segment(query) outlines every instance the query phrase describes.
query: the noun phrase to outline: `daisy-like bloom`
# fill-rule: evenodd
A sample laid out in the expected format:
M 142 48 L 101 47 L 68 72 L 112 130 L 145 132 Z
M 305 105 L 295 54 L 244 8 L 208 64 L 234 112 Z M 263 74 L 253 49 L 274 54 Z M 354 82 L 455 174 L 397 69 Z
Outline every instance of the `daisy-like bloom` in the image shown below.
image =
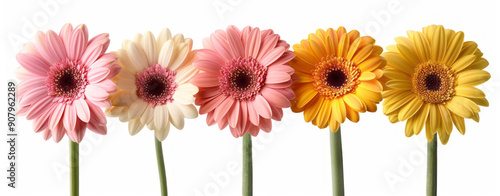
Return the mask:
M 191 66 L 195 56 L 195 51 L 192 50 L 193 41 L 189 38 L 184 38 L 183 34 L 178 34 L 172 37 L 170 30 L 165 28 L 156 39 L 151 32 L 136 35 L 133 41 L 129 40 L 124 41 L 121 48 L 116 53 L 118 56 L 118 64 L 122 66 L 122 70 L 114 79 L 118 87 L 118 91 L 110 96 L 112 107 L 106 110 L 106 114 L 113 117 L 119 117 L 120 121 L 124 122 L 128 121 L 128 127 L 130 135 L 135 135 L 146 125 L 150 130 L 154 130 L 156 138 L 162 142 L 167 136 L 169 132 L 171 124 L 178 129 L 183 129 L 184 125 L 184 118 L 196 118 L 198 113 L 193 103 L 195 98 L 192 96 L 198 92 L 198 88 L 188 82 L 192 76 L 196 74 L 198 70 Z
M 229 26 L 226 31 L 218 30 L 203 41 L 204 49 L 198 51 L 196 55 L 198 59 L 193 65 L 201 71 L 191 80 L 194 85 L 199 86 L 200 91 L 196 96 L 195 104 L 200 106 L 200 114 L 207 114 L 207 121 L 208 125 L 218 124 L 221 130 L 229 125 L 233 137 L 241 137 L 247 132 L 254 136 L 258 134 L 260 129 L 266 132 L 271 132 L 271 119 L 281 120 L 283 113 L 282 108 L 290 107 L 290 99 L 294 99 L 294 94 L 290 87 L 294 70 L 287 64 L 295 55 L 289 50 L 289 44 L 282 40 L 278 34 L 274 34 L 272 30 L 262 30 L 258 28 L 246 27 L 241 30 L 233 26 Z
M 427 138 L 430 143 L 435 135 L 436 131 L 442 144 L 447 144 L 454 125 L 461 134 L 465 134 L 464 117 L 479 122 L 479 105 L 488 107 L 488 102 L 485 98 L 485 94 L 475 86 L 484 83 L 490 78 L 490 74 L 483 70 L 488 64 L 475 42 L 470 41 L 464 42 L 464 33 L 446 29 L 441 26 L 432 25 L 424 28 L 422 32 L 414 31 L 407 31 L 408 37 L 399 37 L 395 39 L 397 43 L 386 48 L 390 51 L 383 54 L 389 64 L 384 69 L 384 74 L 388 81 L 386 83 L 387 88 L 384 92 L 383 112 L 387 115 L 392 123 L 400 121 L 407 121 L 405 132 L 407 137 L 419 134 L 425 125 Z
M 115 62 L 117 58 L 115 54 L 105 53 L 109 45 L 110 41 L 107 34 L 100 34 L 89 40 L 87 25 L 79 25 L 74 29 L 71 24 L 66 24 L 58 34 L 50 30 L 46 33 L 38 32 L 35 43 L 28 43 L 24 45 L 24 52 L 17 54 L 17 59 L 21 66 L 17 71 L 17 76 L 21 81 L 18 87 L 19 107 L 18 115 L 25 115 L 28 120 L 34 120 L 33 128 L 35 132 L 42 132 L 45 140 L 52 137 L 55 142 L 59 142 L 66 133 L 72 141 L 79 143 L 83 138 L 87 128 L 96 134 L 107 134 L 106 119 L 101 107 L 110 107 L 109 94 L 116 91 L 116 85 L 109 79 L 120 73 L 120 67 Z
M 375 40 L 368 36 L 360 37 L 359 31 L 353 30 L 348 33 L 344 27 L 340 27 L 336 30 L 330 28 L 326 30 L 319 29 L 314 33 L 310 34 L 308 38 L 293 46 L 296 57 L 290 63 L 299 79 L 292 87 L 297 96 L 292 102 L 292 112 L 304 112 L 304 121 L 311 122 L 320 128 L 329 127 L 331 131 L 336 132 L 341 124 L 345 121 L 346 117 L 353 122 L 359 122 L 359 112 L 375 112 L 377 108 L 376 104 L 382 100 L 382 84 L 378 81 L 382 76 L 381 68 L 385 66 L 385 59 L 380 56 L 383 50 L 380 46 L 375 45 Z

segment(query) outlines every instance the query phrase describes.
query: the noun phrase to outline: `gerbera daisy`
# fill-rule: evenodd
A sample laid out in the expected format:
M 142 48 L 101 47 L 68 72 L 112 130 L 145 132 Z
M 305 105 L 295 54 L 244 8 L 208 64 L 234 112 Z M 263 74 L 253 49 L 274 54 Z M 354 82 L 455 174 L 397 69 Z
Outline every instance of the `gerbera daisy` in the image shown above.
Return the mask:
M 17 71 L 17 76 L 21 81 L 18 87 L 19 106 L 18 115 L 25 115 L 28 120 L 34 120 L 33 128 L 35 132 L 43 132 L 43 136 L 46 140 L 52 137 L 55 142 L 59 142 L 66 134 L 70 139 L 70 163 L 71 195 L 78 195 L 79 189 L 78 177 L 79 169 L 79 144 L 82 140 L 87 128 L 95 133 L 105 135 L 107 132 L 106 119 L 101 107 L 110 107 L 109 94 L 116 91 L 116 86 L 110 79 L 119 73 L 121 68 L 115 62 L 117 58 L 115 54 L 105 53 L 109 45 L 110 41 L 106 33 L 98 35 L 89 40 L 87 25 L 80 24 L 74 29 L 71 24 L 66 24 L 58 34 L 50 30 L 46 33 L 38 32 L 36 38 L 36 42 L 25 44 L 23 53 L 17 54 L 17 59 L 21 66 Z
M 121 48 L 116 53 L 119 59 L 118 63 L 124 69 L 113 79 L 117 83 L 118 91 L 110 96 L 112 107 L 106 110 L 106 114 L 113 117 L 119 117 L 120 121 L 127 122 L 130 135 L 136 135 L 146 124 L 149 129 L 154 130 L 155 136 L 159 141 L 163 141 L 167 136 L 169 132 L 171 124 L 178 129 L 183 129 L 184 125 L 184 118 L 196 118 L 198 113 L 193 103 L 195 98 L 192 96 L 198 92 L 198 88 L 189 83 L 190 78 L 198 71 L 191 65 L 194 59 L 194 52 L 192 48 L 193 41 L 189 38 L 184 38 L 183 34 L 178 34 L 172 37 L 169 29 L 164 29 L 156 40 L 152 32 L 147 32 L 143 35 L 137 34 L 133 41 L 129 40 L 124 41 Z
M 98 35 L 89 40 L 87 25 L 79 25 L 74 29 L 71 24 L 66 24 L 58 34 L 51 30 L 37 33 L 35 43 L 28 43 L 24 45 L 24 52 L 17 54 L 17 59 L 21 66 L 17 72 L 17 76 L 21 81 L 18 87 L 19 107 L 18 115 L 25 115 L 28 120 L 34 120 L 33 128 L 35 132 L 43 132 L 44 140 L 52 137 L 55 142 L 59 142 L 66 134 L 73 141 L 78 143 L 82 141 L 87 128 L 98 134 L 107 134 L 106 119 L 101 107 L 111 107 L 108 98 L 109 93 L 116 92 L 116 86 L 110 79 L 120 72 L 120 67 L 114 63 L 117 59 L 116 55 L 106 52 L 110 41 L 106 33 Z
M 376 112 L 376 104 L 382 100 L 381 92 L 383 87 L 379 80 L 382 76 L 381 68 L 385 66 L 386 62 L 380 55 L 383 49 L 375 44 L 375 40 L 368 36 L 360 37 L 360 33 L 355 30 L 348 32 L 344 27 L 340 27 L 336 30 L 330 28 L 326 30 L 318 29 L 315 33 L 311 33 L 308 38 L 293 46 L 296 57 L 290 63 L 298 77 L 298 81 L 291 86 L 297 96 L 292 102 L 292 112 L 304 112 L 304 120 L 322 129 L 330 126 L 330 143 L 332 163 L 332 183 L 334 195 L 344 195 L 342 150 L 340 128 L 340 124 L 344 122 L 346 117 L 353 122 L 359 122 L 359 112 Z
M 344 27 L 340 27 L 336 30 L 330 28 L 326 30 L 318 29 L 315 34 L 310 34 L 308 38 L 293 46 L 294 52 L 297 56 L 290 63 L 299 79 L 292 87 L 297 96 L 292 103 L 292 111 L 297 112 L 304 112 L 304 121 L 311 122 L 320 128 L 325 128 L 329 126 L 331 131 L 335 132 L 346 118 L 354 122 L 359 122 L 359 112 L 376 112 L 376 104 L 382 100 L 381 92 L 383 87 L 378 80 L 382 75 L 381 68 L 386 64 L 384 59 L 380 55 L 383 49 L 375 44 L 375 40 L 368 36 L 360 37 L 359 31 L 353 30 L 348 33 Z
M 386 83 L 387 88 L 384 92 L 383 113 L 389 116 L 390 122 L 407 121 L 405 132 L 408 137 L 419 134 L 425 125 L 427 140 L 432 141 L 436 131 L 442 144 L 447 144 L 454 125 L 461 134 L 465 134 L 464 117 L 479 122 L 479 106 L 488 106 L 488 102 L 485 98 L 485 94 L 475 86 L 484 83 L 490 78 L 490 74 L 483 70 L 488 64 L 475 42 L 470 41 L 464 42 L 464 33 L 446 29 L 441 26 L 432 25 L 424 28 L 422 32 L 414 31 L 408 31 L 408 37 L 396 37 L 397 44 L 386 48 L 390 51 L 383 54 L 389 64 L 384 69 L 384 74 L 388 81 Z
M 258 28 L 246 27 L 241 31 L 233 26 L 229 26 L 226 31 L 218 30 L 208 38 L 204 40 L 204 49 L 198 51 L 196 55 L 198 59 L 193 65 L 201 72 L 192 78 L 192 83 L 199 87 L 200 91 L 196 96 L 195 104 L 200 105 L 200 114 L 207 114 L 207 121 L 208 125 L 218 124 L 221 130 L 229 125 L 233 137 L 241 137 L 247 132 L 256 137 L 260 129 L 266 132 L 270 132 L 272 127 L 271 120 L 281 120 L 283 113 L 282 108 L 290 107 L 290 99 L 294 99 L 294 93 L 289 87 L 292 82 L 293 69 L 287 63 L 295 56 L 289 49 L 289 45 L 271 30 L 262 30 Z
M 405 131 L 406 136 L 419 135 L 425 124 L 428 151 L 427 168 L 427 195 L 437 195 L 437 134 L 443 146 L 447 143 L 454 125 L 461 134 L 465 134 L 465 128 L 464 117 L 479 122 L 479 105 L 488 107 L 488 103 L 483 92 L 475 87 L 485 82 L 490 78 L 490 74 L 483 70 L 489 63 L 482 57 L 482 53 L 477 47 L 477 43 L 470 41 L 464 42 L 464 33 L 446 29 L 442 26 L 431 25 L 423 28 L 423 32 L 413 31 L 407 31 L 408 37 L 396 37 L 397 44 L 386 48 L 390 51 L 383 54 L 389 64 L 384 69 L 384 76 L 387 81 L 383 95 L 386 100 L 383 103 L 383 111 L 392 123 L 407 120 Z
M 236 138 L 243 136 L 243 196 L 252 196 L 252 160 L 251 139 L 250 135 L 257 136 L 260 129 L 266 132 L 270 132 L 272 128 L 271 119 L 280 121 L 283 115 L 282 108 L 290 107 L 290 100 L 295 96 L 290 87 L 292 80 L 293 70 L 287 63 L 296 56 L 289 50 L 289 45 L 271 30 L 262 30 L 258 28 L 246 27 L 241 31 L 234 26 L 229 26 L 226 31 L 218 30 L 208 38 L 204 40 L 204 49 L 198 51 L 196 55 L 198 60 L 194 62 L 194 66 L 200 69 L 200 73 L 193 77 L 192 83 L 199 87 L 200 91 L 196 96 L 195 104 L 200 105 L 200 114 L 207 114 L 207 125 L 218 123 L 221 130 L 229 125 L 232 135 Z

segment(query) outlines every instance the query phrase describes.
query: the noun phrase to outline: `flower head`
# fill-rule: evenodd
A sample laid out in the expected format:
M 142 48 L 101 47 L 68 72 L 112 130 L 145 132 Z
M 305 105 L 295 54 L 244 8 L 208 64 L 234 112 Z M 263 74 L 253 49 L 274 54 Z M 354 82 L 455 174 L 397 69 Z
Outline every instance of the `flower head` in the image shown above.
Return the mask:
M 156 39 L 151 32 L 136 35 L 133 41 L 129 40 L 124 41 L 121 48 L 116 52 L 118 56 L 118 62 L 123 68 L 121 72 L 114 78 L 118 87 L 118 91 L 110 96 L 112 107 L 106 110 L 106 114 L 110 116 L 117 117 L 124 122 L 128 121 L 129 134 L 135 135 L 146 125 L 149 129 L 154 130 L 156 138 L 161 141 L 165 139 L 169 132 L 171 124 L 178 129 L 183 129 L 184 125 L 184 118 L 196 118 L 198 113 L 193 103 L 195 98 L 192 96 L 198 92 L 198 88 L 188 82 L 192 76 L 199 71 L 191 65 L 194 60 L 195 53 L 192 49 L 193 41 L 189 38 L 184 38 L 183 34 L 178 34 L 172 37 L 169 29 L 164 29 Z
M 336 132 L 341 123 L 345 121 L 346 117 L 353 122 L 359 122 L 359 112 L 376 112 L 376 104 L 382 100 L 382 84 L 378 81 L 382 76 L 381 68 L 385 66 L 385 59 L 380 56 L 382 48 L 376 45 L 374 39 L 368 36 L 360 37 L 359 32 L 355 30 L 348 32 L 344 27 L 340 27 L 336 30 L 330 28 L 326 30 L 319 29 L 314 33 L 310 34 L 308 38 L 293 46 L 294 52 L 297 56 L 290 63 L 298 77 L 298 81 L 291 86 L 297 96 L 292 103 L 292 112 L 304 112 L 304 118 L 306 122 L 311 122 L 320 128 L 329 127 L 331 131 Z
M 199 87 L 200 91 L 196 96 L 195 104 L 200 105 L 200 114 L 207 114 L 207 123 L 211 125 L 218 123 L 221 130 L 229 125 L 233 137 L 241 137 L 247 132 L 254 136 L 258 134 L 260 129 L 266 132 L 271 132 L 271 119 L 281 120 L 283 113 L 282 108 L 290 107 L 290 99 L 294 99 L 294 93 L 289 87 L 292 82 L 293 69 L 287 63 L 295 56 L 289 49 L 289 45 L 271 30 L 262 30 L 258 28 L 246 27 L 241 30 L 233 26 L 229 26 L 226 31 L 218 30 L 208 38 L 204 40 L 204 49 L 198 51 L 196 55 L 198 60 L 193 63 L 201 72 L 191 79 L 193 84 Z
M 79 25 L 74 29 L 71 24 L 66 24 L 58 34 L 50 30 L 46 33 L 38 32 L 36 38 L 36 42 L 25 44 L 23 53 L 17 54 L 17 59 L 21 66 L 18 70 L 17 75 L 21 82 L 18 89 L 19 107 L 18 115 L 26 115 L 28 120 L 34 120 L 34 132 L 43 132 L 44 139 L 53 138 L 55 142 L 59 142 L 66 133 L 72 141 L 79 143 L 83 138 L 87 128 L 98 134 L 107 134 L 106 119 L 100 107 L 111 107 L 108 98 L 109 93 L 116 92 L 116 86 L 110 79 L 120 72 L 120 67 L 114 64 L 117 58 L 115 54 L 105 53 L 109 45 L 108 34 L 100 34 L 89 40 L 87 26 Z
M 483 92 L 475 87 L 485 82 L 490 78 L 490 74 L 483 70 L 488 64 L 475 42 L 470 41 L 464 42 L 464 33 L 446 29 L 442 26 L 431 25 L 423 28 L 423 32 L 413 31 L 408 31 L 408 37 L 396 37 L 397 44 L 388 47 L 389 52 L 383 54 L 388 63 L 384 70 L 386 88 L 384 92 L 383 112 L 388 116 L 391 122 L 406 121 L 405 133 L 407 137 L 419 134 L 425 125 L 427 139 L 431 142 L 436 131 L 442 144 L 446 144 L 452 131 L 454 125 L 461 134 L 465 133 L 464 118 L 472 119 L 478 122 L 479 118 L 478 112 L 480 111 L 478 105 L 489 106 Z

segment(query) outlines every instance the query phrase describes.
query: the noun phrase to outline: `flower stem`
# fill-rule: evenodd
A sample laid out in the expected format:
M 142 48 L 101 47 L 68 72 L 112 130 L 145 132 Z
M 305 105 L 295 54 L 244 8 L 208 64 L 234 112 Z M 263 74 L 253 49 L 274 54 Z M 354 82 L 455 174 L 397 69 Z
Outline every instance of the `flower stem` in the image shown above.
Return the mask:
M 344 190 L 343 167 L 342 149 L 341 136 L 341 129 L 340 126 L 336 132 L 329 131 L 330 133 L 330 141 L 331 155 L 332 179 L 333 195 L 336 196 L 343 196 L 344 194 Z
M 252 146 L 251 135 L 247 132 L 243 137 L 243 196 L 251 196 L 253 195 L 252 191 L 253 187 L 252 172 L 253 174 L 252 157 Z
M 73 196 L 78 196 L 79 194 L 79 144 L 70 140 L 70 183 L 71 181 L 70 188 L 70 195 Z
M 158 169 L 160 181 L 161 191 L 161 196 L 166 196 L 168 195 L 167 186 L 166 176 L 164 160 L 163 155 L 162 144 L 155 136 L 155 145 L 157 160 Z
M 434 134 L 434 137 L 432 141 L 427 143 L 427 183 L 426 190 L 427 196 L 436 196 L 437 194 L 437 134 Z

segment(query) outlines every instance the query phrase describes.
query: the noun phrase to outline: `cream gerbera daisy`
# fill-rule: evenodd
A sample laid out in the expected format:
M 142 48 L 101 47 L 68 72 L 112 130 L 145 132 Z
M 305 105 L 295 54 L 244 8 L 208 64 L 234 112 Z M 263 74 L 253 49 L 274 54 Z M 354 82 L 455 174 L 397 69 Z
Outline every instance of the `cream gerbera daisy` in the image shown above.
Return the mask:
M 198 88 L 189 82 L 192 76 L 199 71 L 191 65 L 194 60 L 195 51 L 192 51 L 192 40 L 184 37 L 181 33 L 172 37 L 169 29 L 164 29 L 156 40 L 152 32 L 147 32 L 143 35 L 137 34 L 133 41 L 129 40 L 124 41 L 121 48 L 116 53 L 118 56 L 118 62 L 123 68 L 121 72 L 114 78 L 118 87 L 118 91 L 109 96 L 113 106 L 105 111 L 108 116 L 119 117 L 120 121 L 124 122 L 128 121 L 129 133 L 134 136 L 146 125 L 149 129 L 154 130 L 156 138 L 161 142 L 167 137 L 171 124 L 178 129 L 184 128 L 184 118 L 195 118 L 198 114 L 197 110 L 193 104 L 194 100 L 193 95 L 198 92 Z

